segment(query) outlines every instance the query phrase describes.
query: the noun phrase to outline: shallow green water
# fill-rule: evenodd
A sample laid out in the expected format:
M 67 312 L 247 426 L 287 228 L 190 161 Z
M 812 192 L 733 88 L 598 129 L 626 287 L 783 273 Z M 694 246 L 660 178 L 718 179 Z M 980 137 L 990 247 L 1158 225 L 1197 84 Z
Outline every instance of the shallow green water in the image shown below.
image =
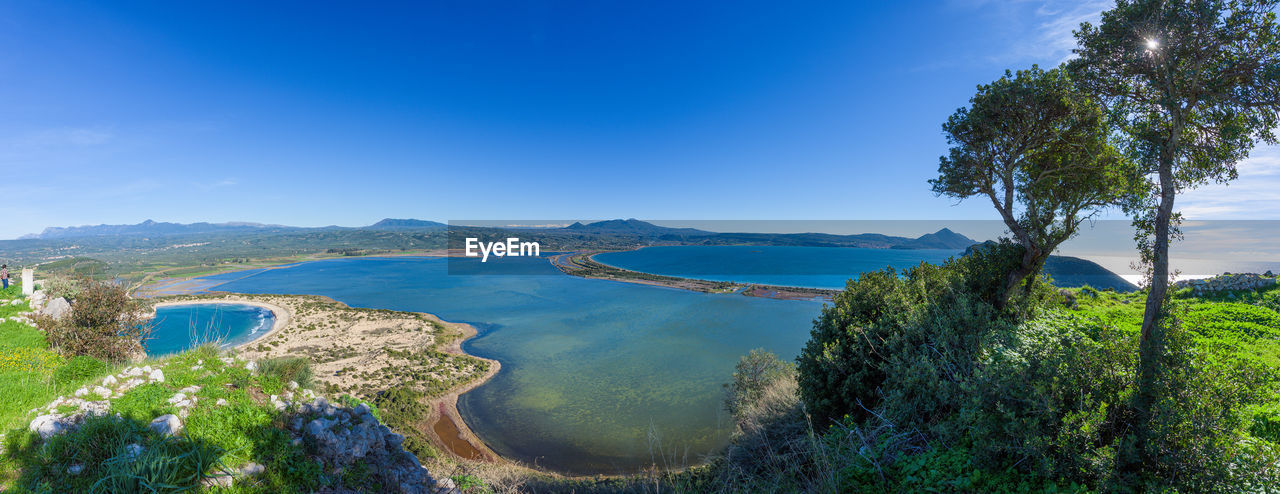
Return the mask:
M 217 289 L 251 293 L 300 293 L 326 295 L 354 306 L 431 312 L 447 320 L 473 323 L 481 333 L 464 346 L 468 352 L 501 361 L 503 370 L 492 380 L 460 398 L 459 407 L 464 419 L 487 444 L 504 456 L 570 473 L 620 473 L 650 465 L 679 466 L 695 463 L 724 445 L 731 426 L 721 407 L 722 388 L 739 356 L 760 346 L 792 359 L 808 338 L 811 322 L 822 306 L 818 302 L 774 300 L 722 294 L 705 294 L 657 287 L 571 277 L 559 273 L 542 259 L 528 259 L 542 275 L 449 275 L 444 259 L 389 258 L 318 261 L 243 277 L 239 274 L 225 275 L 230 282 Z

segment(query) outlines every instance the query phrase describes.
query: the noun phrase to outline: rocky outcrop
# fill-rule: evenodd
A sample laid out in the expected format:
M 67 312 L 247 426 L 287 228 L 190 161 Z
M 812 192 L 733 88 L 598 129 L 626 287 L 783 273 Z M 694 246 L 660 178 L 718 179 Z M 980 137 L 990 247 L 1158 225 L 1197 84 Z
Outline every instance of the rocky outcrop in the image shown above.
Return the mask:
M 39 314 L 43 316 L 50 317 L 54 319 L 60 319 L 71 312 L 71 305 L 65 298 L 59 297 L 52 300 L 42 308 L 39 310 Z
M 403 449 L 404 436 L 393 432 L 374 417 L 368 407 L 362 404 L 354 408 L 339 407 L 327 402 L 324 398 L 316 398 L 313 402 L 297 404 L 288 428 L 296 440 L 315 447 L 317 459 L 321 460 L 329 472 L 337 476 L 357 461 L 363 461 L 367 469 L 380 477 L 384 486 L 398 486 L 398 493 L 426 493 L 449 492 L 448 488 L 441 491 L 414 454 Z
M 1228 273 L 1210 278 L 1179 281 L 1173 284 L 1177 289 L 1190 288 L 1197 294 L 1223 291 L 1246 290 L 1256 290 L 1277 286 L 1277 279 L 1269 272 L 1262 275 L 1254 273 Z
M 414 454 L 403 449 L 404 437 L 380 423 L 367 406 L 347 407 L 332 404 L 309 389 L 302 389 L 291 381 L 281 396 L 272 395 L 267 401 L 284 417 L 285 428 L 298 447 L 306 447 L 330 475 L 338 476 L 358 462 L 394 492 L 409 494 L 451 494 L 457 492 L 449 478 L 437 483 Z M 139 385 L 165 382 L 164 370 L 148 366 L 128 367 L 116 375 L 104 377 L 100 385 L 86 386 L 75 391 L 72 397 L 60 397 L 42 409 L 33 409 L 32 413 L 43 412 L 30 422 L 29 429 L 46 440 L 58 434 L 73 433 L 90 417 L 108 415 L 111 401 Z M 178 412 L 155 417 L 149 424 L 150 429 L 163 436 L 181 436 L 189 412 L 199 401 L 200 386 L 192 385 L 177 391 L 165 401 Z M 261 464 L 250 463 L 232 471 L 219 472 L 203 481 L 205 487 L 231 487 L 236 478 L 258 475 L 266 469 Z M 242 366 L 251 372 L 258 367 L 254 361 L 244 362 L 224 356 L 221 361 L 230 366 Z M 218 398 L 212 406 L 225 406 L 228 401 Z M 202 369 L 205 361 L 198 361 L 194 369 Z M 136 455 L 142 452 L 142 445 L 130 445 L 137 447 Z

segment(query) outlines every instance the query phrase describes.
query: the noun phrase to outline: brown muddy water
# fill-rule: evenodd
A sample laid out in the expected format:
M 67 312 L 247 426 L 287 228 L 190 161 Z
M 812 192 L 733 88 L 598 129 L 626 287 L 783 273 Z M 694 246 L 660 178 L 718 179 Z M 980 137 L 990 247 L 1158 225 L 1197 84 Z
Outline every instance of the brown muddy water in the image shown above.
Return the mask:
M 464 438 L 462 433 L 451 417 L 446 411 L 446 407 L 441 404 L 439 418 L 433 426 L 433 430 L 437 436 L 451 452 L 460 457 L 473 460 L 486 460 L 490 459 L 488 455 L 481 451 Z

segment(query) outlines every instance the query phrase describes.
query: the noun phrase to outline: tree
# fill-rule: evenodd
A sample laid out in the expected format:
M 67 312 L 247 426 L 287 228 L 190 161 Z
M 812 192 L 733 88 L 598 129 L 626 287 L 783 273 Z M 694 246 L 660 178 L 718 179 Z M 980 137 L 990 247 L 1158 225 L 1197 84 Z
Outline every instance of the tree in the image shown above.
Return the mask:
M 1103 13 L 1099 26 L 1086 23 L 1075 33 L 1080 46 L 1070 68 L 1116 119 L 1125 138 L 1124 145 L 1146 178 L 1145 194 L 1136 195 L 1127 207 L 1139 230 L 1140 250 L 1151 271 L 1141 334 L 1138 385 L 1135 403 L 1138 449 L 1142 452 L 1157 382 L 1160 377 L 1167 345 L 1163 317 L 1169 281 L 1169 242 L 1177 234 L 1174 202 L 1178 191 L 1214 181 L 1225 183 L 1238 177 L 1235 166 L 1259 140 L 1274 142 L 1280 99 L 1280 35 L 1276 22 L 1276 0 L 1118 0 L 1114 9 Z
M 949 155 L 941 157 L 938 178 L 930 181 L 935 193 L 961 199 L 983 195 L 991 201 L 1023 252 L 1020 266 L 1008 273 L 999 305 L 1005 304 L 1020 282 L 1038 274 L 1050 254 L 1063 242 L 1075 235 L 1081 223 L 1106 206 L 1116 204 L 1124 194 L 1129 168 L 1108 139 L 1109 130 L 1101 107 L 1074 86 L 1067 72 L 1061 68 L 1043 71 L 1036 66 L 1013 74 L 1007 71 L 999 80 L 979 87 L 968 108 L 958 109 L 943 126 L 951 147 Z

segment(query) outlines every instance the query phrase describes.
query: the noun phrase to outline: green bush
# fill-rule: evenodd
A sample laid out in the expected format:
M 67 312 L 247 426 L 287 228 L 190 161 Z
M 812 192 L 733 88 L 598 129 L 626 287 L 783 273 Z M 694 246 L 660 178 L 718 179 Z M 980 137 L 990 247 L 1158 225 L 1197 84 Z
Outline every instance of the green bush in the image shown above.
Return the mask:
M 761 400 L 768 387 L 782 377 L 794 375 L 794 366 L 781 360 L 774 354 L 761 349 L 752 349 L 747 356 L 741 357 L 732 376 L 731 382 L 725 384 L 725 407 L 735 419 L 741 422 L 744 413 Z
M 1137 340 L 1135 335 L 1070 314 L 1049 311 L 1011 331 L 990 335 L 973 378 L 966 386 L 965 408 L 955 419 L 966 435 L 955 439 L 969 446 L 975 465 L 1000 471 L 1012 465 L 1045 478 L 1104 479 L 1114 460 L 1114 448 L 1101 447 L 1122 433 L 1125 397 L 1135 377 Z
M 61 385 L 75 384 L 106 373 L 108 368 L 106 363 L 96 358 L 85 356 L 78 356 L 71 359 L 54 371 L 53 376 L 55 383 Z
M 310 388 L 313 383 L 313 372 L 310 366 L 310 361 L 305 357 L 282 357 L 280 358 L 266 359 L 259 362 L 258 367 L 259 374 L 264 377 L 273 377 L 283 384 L 291 381 L 295 382 L 302 388 Z
M 1257 438 L 1264 439 L 1280 446 L 1280 402 L 1273 402 L 1263 405 L 1257 405 L 1249 409 L 1246 413 L 1250 420 L 1249 433 Z
M 82 287 L 80 281 L 66 276 L 59 275 L 55 275 L 42 280 L 40 288 L 44 291 L 49 299 L 59 298 L 74 299 L 79 295 Z
M 923 263 L 900 273 L 892 268 L 863 275 L 835 297 L 833 305 L 825 307 L 798 359 L 800 393 L 819 427 L 848 415 L 860 420 L 879 414 L 898 426 L 933 431 L 965 401 L 965 384 L 976 368 L 984 343 L 991 334 L 1011 332 L 1021 318 L 1056 292 L 1040 280 L 1031 280 L 1029 293 L 1016 295 L 1003 310 L 994 306 L 1002 297 L 1004 274 L 1019 262 L 1021 248 L 1005 242 L 974 249 L 967 255 L 938 266 Z
M 405 435 L 404 449 L 413 453 L 420 458 L 439 457 L 439 452 L 430 444 L 429 437 L 425 432 L 432 426 L 428 422 L 430 410 L 422 405 L 426 394 L 406 386 L 400 386 L 383 391 L 377 394 L 372 401 L 379 411 L 381 420 L 388 426 Z

